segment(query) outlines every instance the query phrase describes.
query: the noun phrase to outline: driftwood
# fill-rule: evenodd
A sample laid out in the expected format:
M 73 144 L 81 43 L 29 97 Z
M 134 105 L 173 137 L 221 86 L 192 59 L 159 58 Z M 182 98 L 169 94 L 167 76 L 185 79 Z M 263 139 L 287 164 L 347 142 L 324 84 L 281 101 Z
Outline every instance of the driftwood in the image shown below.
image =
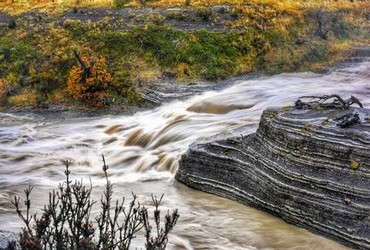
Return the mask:
M 348 109 L 352 104 L 356 104 L 360 107 L 363 108 L 363 106 L 359 100 L 359 99 L 353 96 L 352 95 L 349 99 L 345 100 L 337 94 L 332 94 L 334 95 L 312 96 L 302 96 L 295 102 L 295 106 L 294 107 L 298 109 L 322 109 L 333 108 Z M 311 99 L 308 101 L 302 101 L 302 99 Z M 326 102 L 331 99 L 333 100 L 330 102 Z
M 336 119 L 334 120 L 338 121 L 337 126 L 343 128 L 347 128 L 351 126 L 356 124 L 360 124 L 361 123 L 360 118 L 358 113 L 349 113 Z

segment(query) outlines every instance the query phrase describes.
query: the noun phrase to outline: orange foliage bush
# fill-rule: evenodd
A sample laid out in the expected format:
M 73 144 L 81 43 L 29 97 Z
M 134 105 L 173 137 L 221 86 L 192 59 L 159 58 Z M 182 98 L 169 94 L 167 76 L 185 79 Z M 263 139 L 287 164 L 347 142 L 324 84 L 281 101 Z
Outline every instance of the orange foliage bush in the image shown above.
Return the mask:
M 81 59 L 90 70 L 90 74 L 86 77 L 85 73 L 81 65 L 73 66 L 69 73 L 69 77 L 67 83 L 67 87 L 69 92 L 75 100 L 83 101 L 93 106 L 98 107 L 104 106 L 101 100 L 101 95 L 109 86 L 112 81 L 111 74 L 107 70 L 107 65 L 105 60 L 103 57 L 95 58 L 85 56 L 81 58 Z
M 6 94 L 5 89 L 4 85 L 5 86 L 4 80 L 2 79 L 0 79 L 0 101 Z

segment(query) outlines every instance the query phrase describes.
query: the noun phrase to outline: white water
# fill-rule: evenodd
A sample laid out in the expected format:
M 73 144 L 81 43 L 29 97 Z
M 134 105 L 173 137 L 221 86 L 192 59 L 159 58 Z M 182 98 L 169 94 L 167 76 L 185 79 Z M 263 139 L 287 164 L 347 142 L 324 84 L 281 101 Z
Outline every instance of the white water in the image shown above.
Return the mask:
M 246 81 L 238 81 L 227 89 L 207 92 L 183 101 L 173 101 L 153 110 L 138 113 L 132 116 L 107 116 L 66 120 L 45 121 L 31 115 L 23 116 L 0 113 L 0 230 L 17 231 L 21 225 L 8 201 L 16 194 L 21 194 L 23 188 L 29 184 L 34 186 L 33 206 L 40 209 L 45 202 L 48 191 L 64 180 L 64 166 L 61 161 L 73 158 L 72 177 L 84 179 L 87 184 L 90 177 L 94 186 L 94 199 L 99 201 L 101 189 L 104 183 L 101 167 L 101 154 L 105 155 L 109 168 L 110 179 L 115 185 L 116 196 L 129 195 L 132 190 L 139 195 L 140 201 L 144 204 L 150 204 L 150 193 L 165 195 L 163 208 L 179 208 L 180 219 L 170 239 L 170 247 L 174 249 L 339 249 L 343 247 L 333 242 L 288 224 L 274 217 L 231 201 L 190 189 L 172 180 L 180 155 L 185 152 L 191 143 L 207 140 L 220 136 L 246 134 L 255 131 L 261 114 L 266 107 L 291 105 L 299 96 L 308 95 L 338 94 L 346 98 L 353 94 L 360 99 L 365 107 L 370 107 L 370 63 L 366 62 L 351 67 L 334 71 L 328 74 L 301 73 L 295 74 L 286 74 Z

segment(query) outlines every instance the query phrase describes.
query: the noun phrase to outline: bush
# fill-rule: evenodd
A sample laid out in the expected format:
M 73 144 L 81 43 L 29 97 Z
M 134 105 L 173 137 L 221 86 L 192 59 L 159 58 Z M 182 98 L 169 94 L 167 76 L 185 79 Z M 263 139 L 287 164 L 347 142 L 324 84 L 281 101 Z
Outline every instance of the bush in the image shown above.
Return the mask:
M 121 8 L 126 7 L 124 6 L 130 2 L 127 0 L 113 0 L 113 6 L 117 8 Z
M 102 57 L 95 58 L 90 56 L 85 56 L 81 58 L 78 55 L 76 51 L 75 54 L 78 60 L 80 65 L 72 67 L 70 71 L 67 83 L 67 87 L 69 92 L 74 99 L 85 102 L 93 106 L 100 107 L 103 105 L 101 98 L 101 93 L 107 89 L 112 80 L 111 75 L 107 70 L 106 60 Z
M 176 208 L 171 214 L 167 213 L 165 220 L 164 229 L 160 225 L 161 220 L 159 206 L 162 200 L 163 194 L 159 200 L 152 195 L 153 204 L 155 205 L 154 216 L 155 224 L 157 235 L 153 236 L 151 232 L 152 228 L 149 219 L 148 210 L 138 202 L 135 193 L 132 200 L 126 208 L 124 205 L 125 198 L 112 204 L 113 186 L 108 179 L 107 172 L 108 168 L 103 155 L 103 169 L 106 180 L 106 189 L 100 201 L 102 210 L 96 220 L 97 228 L 90 219 L 91 209 L 96 202 L 91 199 L 92 187 L 83 185 L 82 181 L 76 181 L 72 183 L 70 179 L 70 160 L 65 163 L 66 168 L 65 173 L 66 177 L 66 181 L 60 184 L 57 191 L 54 190 L 49 193 L 49 202 L 44 207 L 42 215 L 39 218 L 36 214 L 30 215 L 31 202 L 30 197 L 33 188 L 31 186 L 24 190 L 25 198 L 26 213 L 21 212 L 21 201 L 20 197 L 15 197 L 12 203 L 15 207 L 17 213 L 26 226 L 20 231 L 20 239 L 18 243 L 21 249 L 30 249 L 34 250 L 41 249 L 129 249 L 132 240 L 142 228 L 146 238 L 146 249 L 165 249 L 168 241 L 168 235 L 175 225 L 179 216 Z M 17 242 L 10 242 L 7 249 L 15 249 Z
M 356 35 L 360 34 L 360 29 L 355 25 L 346 20 L 342 17 L 343 18 L 337 18 L 337 19 L 333 24 L 332 31 L 335 37 L 342 40 L 352 38 L 350 37 Z
M 210 7 L 201 7 L 197 9 L 196 8 L 196 12 L 199 17 L 204 21 L 212 21 L 214 17 L 213 13 Z

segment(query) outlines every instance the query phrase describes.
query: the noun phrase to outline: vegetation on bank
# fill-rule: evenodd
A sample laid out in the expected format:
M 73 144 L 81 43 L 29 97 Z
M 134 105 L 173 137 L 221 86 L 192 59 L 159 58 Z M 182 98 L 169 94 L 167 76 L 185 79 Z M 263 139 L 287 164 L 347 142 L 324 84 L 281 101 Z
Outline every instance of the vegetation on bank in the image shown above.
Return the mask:
M 141 102 L 140 92 L 153 82 L 166 78 L 181 82 L 199 79 L 212 81 L 250 72 L 257 71 L 273 74 L 286 71 L 317 70 L 340 60 L 343 53 L 357 43 L 365 43 L 369 41 L 368 32 L 364 31 L 369 18 L 370 4 L 366 1 L 290 1 L 255 0 L 246 2 L 232 0 L 201 0 L 181 1 L 149 0 L 145 1 L 129 0 L 100 0 L 42 1 L 2 0 L 0 4 L 0 8 L 17 15 L 7 23 L 6 28 L 0 31 L 0 102 L 2 107 L 25 106 L 46 106 L 50 104 L 83 105 L 94 107 L 136 105 Z M 66 10 L 71 9 L 78 14 L 79 8 L 84 6 L 111 8 L 115 10 L 128 7 L 138 9 L 149 7 L 163 8 L 174 7 L 185 7 L 169 12 L 151 12 L 138 18 L 133 12 L 122 19 L 112 20 L 109 15 L 99 20 L 82 21 L 68 18 L 60 18 Z M 172 26 L 171 21 L 186 23 L 191 22 L 198 22 L 200 29 L 183 29 Z M 42 22 L 43 16 L 29 10 L 28 5 L 45 11 L 52 22 Z M 225 29 L 215 30 L 206 28 L 221 22 Z M 225 5 L 215 9 L 214 4 Z M 29 21 L 31 17 L 42 21 Z M 128 22 L 127 26 L 122 26 L 122 22 Z M 192 10 L 190 14 L 183 10 Z
M 19 249 L 28 250 L 57 249 L 113 250 L 117 249 L 128 250 L 133 241 L 140 233 L 145 239 L 145 249 L 152 250 L 161 250 L 166 249 L 169 234 L 176 224 L 179 217 L 177 209 L 169 212 L 162 218 L 159 208 L 163 195 L 159 199 L 152 195 L 152 199 L 154 207 L 153 216 L 149 216 L 148 209 L 139 203 L 135 193 L 131 202 L 125 207 L 125 197 L 113 203 L 113 185 L 108 178 L 108 168 L 103 155 L 103 170 L 106 181 L 105 190 L 100 200 L 101 208 L 99 215 L 92 222 L 91 217 L 92 208 L 96 202 L 91 199 L 92 187 L 84 185 L 81 181 L 71 182 L 70 177 L 70 161 L 66 161 L 65 182 L 59 184 L 58 190 L 50 192 L 48 204 L 45 205 L 41 216 L 31 214 L 31 194 L 33 187 L 29 187 L 24 190 L 25 197 L 23 202 L 19 196 L 14 197 L 13 204 L 19 217 L 25 225 L 20 233 L 18 242 L 14 241 L 8 243 L 7 250 Z M 154 228 L 151 223 L 152 218 L 154 222 Z

